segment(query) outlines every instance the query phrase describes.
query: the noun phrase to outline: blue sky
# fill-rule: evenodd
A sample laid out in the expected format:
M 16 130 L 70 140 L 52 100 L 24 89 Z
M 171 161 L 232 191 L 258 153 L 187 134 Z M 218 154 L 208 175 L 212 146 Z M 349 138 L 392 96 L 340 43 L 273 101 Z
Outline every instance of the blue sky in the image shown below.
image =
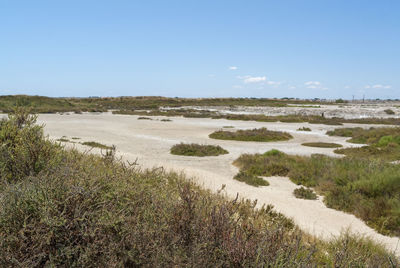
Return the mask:
M 219 0 L 143 1 L 99 0 L 37 1 L 0 0 L 0 94 L 28 94 L 52 96 L 90 96 L 153 95 L 189 97 L 302 97 L 339 98 L 361 98 L 364 93 L 367 98 L 400 98 L 400 1 L 328 0 L 225 1 Z

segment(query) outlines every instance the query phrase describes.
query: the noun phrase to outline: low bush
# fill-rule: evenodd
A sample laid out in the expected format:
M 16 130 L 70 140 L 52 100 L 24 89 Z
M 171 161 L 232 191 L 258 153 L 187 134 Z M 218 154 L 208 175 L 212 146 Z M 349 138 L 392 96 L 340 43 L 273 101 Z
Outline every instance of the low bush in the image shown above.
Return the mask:
M 177 144 L 173 146 L 170 150 L 171 154 L 177 155 L 192 156 L 197 156 L 201 157 L 208 156 L 216 156 L 224 154 L 228 154 L 229 152 L 218 145 L 217 146 L 211 145 L 203 145 L 197 144 L 191 143 L 193 144 L 188 144 L 180 143 L 182 144 Z
M 293 191 L 293 195 L 297 198 L 302 199 L 314 200 L 317 199 L 317 196 L 312 189 L 307 188 L 303 187 L 299 187 L 301 188 L 298 188 Z
M 254 187 L 264 186 L 268 186 L 269 184 L 270 183 L 266 180 L 258 176 L 256 176 L 246 172 L 239 172 L 238 174 L 234 176 L 234 179 L 239 181 L 244 182 L 249 185 L 256 186 Z
M 334 143 L 318 142 L 311 142 L 307 143 L 304 143 L 301 145 L 311 147 L 330 148 L 335 148 L 342 147 L 342 145 L 340 144 Z
M 80 144 L 96 148 L 105 149 L 112 149 L 112 146 L 108 146 L 97 142 L 91 141 L 87 142 L 83 142 Z
M 396 113 L 394 111 L 390 109 L 388 109 L 384 110 L 385 113 L 389 115 L 393 115 Z
M 246 141 L 267 142 L 280 141 L 284 141 L 293 138 L 289 133 L 277 131 L 271 131 L 264 128 L 259 129 L 245 130 L 238 130 L 234 132 L 232 131 L 225 131 L 221 130 L 214 132 L 209 135 L 210 138 L 217 139 L 229 140 Z
M 146 117 L 139 117 L 136 119 L 141 120 L 154 120 L 152 118 Z
M 243 172 L 256 176 L 287 176 L 295 183 L 310 187 L 314 187 L 317 192 L 324 196 L 324 202 L 329 207 L 351 213 L 364 220 L 367 224 L 383 234 L 400 235 L 400 196 L 400 165 L 395 165 L 379 160 L 349 157 L 343 158 L 336 158 L 319 155 L 314 155 L 310 157 L 300 156 L 291 156 L 275 150 L 264 154 L 256 154 L 252 155 L 246 154 L 241 155 L 234 163 Z
M 348 142 L 367 144 L 369 145 L 357 148 L 347 148 L 334 150 L 339 154 L 344 154 L 347 156 L 369 158 L 375 158 L 388 161 L 395 161 L 400 159 L 400 128 L 381 127 L 383 128 L 372 128 L 368 129 L 356 128 L 352 128 L 336 129 L 327 133 L 329 135 L 351 137 Z
M 300 127 L 302 128 L 298 128 L 297 131 L 312 131 L 311 128 L 305 127 Z

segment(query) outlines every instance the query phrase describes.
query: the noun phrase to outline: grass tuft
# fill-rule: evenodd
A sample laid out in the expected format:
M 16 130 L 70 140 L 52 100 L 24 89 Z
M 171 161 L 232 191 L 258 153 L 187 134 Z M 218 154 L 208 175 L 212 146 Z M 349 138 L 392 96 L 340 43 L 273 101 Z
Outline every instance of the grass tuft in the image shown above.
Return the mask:
M 112 149 L 112 146 L 108 146 L 97 142 L 91 141 L 87 142 L 83 142 L 80 144 L 96 148 L 105 149 Z
M 312 131 L 311 128 L 305 127 L 300 127 L 302 128 L 298 128 L 297 131 Z
M 234 179 L 239 181 L 244 182 L 249 185 L 256 186 L 254 187 L 265 186 L 269 186 L 269 182 L 266 180 L 258 176 L 255 176 L 249 173 L 245 172 L 239 172 L 238 174 L 234 176 Z

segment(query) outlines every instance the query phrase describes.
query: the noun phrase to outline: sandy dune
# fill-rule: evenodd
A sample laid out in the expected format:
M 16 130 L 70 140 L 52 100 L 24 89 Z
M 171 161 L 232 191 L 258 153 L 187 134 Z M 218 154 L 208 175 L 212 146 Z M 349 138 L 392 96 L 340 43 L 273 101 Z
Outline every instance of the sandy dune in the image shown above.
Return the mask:
M 39 122 L 45 124 L 45 131 L 52 138 L 56 139 L 65 136 L 82 138 L 78 141 L 97 141 L 108 145 L 115 144 L 119 154 L 128 160 L 138 159 L 138 163 L 146 167 L 163 166 L 164 168 L 184 171 L 187 175 L 192 176 L 197 183 L 215 191 L 226 185 L 225 192 L 228 196 L 233 197 L 238 193 L 243 197 L 258 200 L 258 205 L 273 204 L 277 210 L 290 217 L 306 232 L 324 238 L 328 238 L 339 233 L 345 229 L 369 236 L 400 255 L 399 238 L 380 235 L 354 216 L 335 210 L 327 208 L 320 199 L 316 201 L 295 199 L 292 194 L 293 189 L 297 187 L 287 178 L 277 177 L 267 178 L 271 186 L 256 188 L 231 179 L 238 171 L 231 163 L 242 153 L 262 153 L 273 148 L 291 154 L 309 155 L 313 153 L 321 153 L 334 156 L 333 149 L 314 148 L 301 146 L 303 142 L 319 141 L 340 143 L 346 146 L 356 146 L 345 142 L 345 138 L 325 136 L 325 132 L 336 127 L 323 125 L 315 125 L 304 123 L 269 123 L 187 118 L 172 118 L 172 122 L 159 122 L 160 117 L 153 117 L 154 120 L 137 120 L 137 116 L 108 114 L 58 115 L 40 115 Z M 295 138 L 286 142 L 263 143 L 214 140 L 208 138 L 208 134 L 224 126 L 233 126 L 237 129 L 245 129 L 257 127 L 266 127 L 272 130 L 280 130 L 290 132 Z M 204 144 L 217 144 L 228 150 L 229 154 L 216 157 L 189 157 L 172 155 L 168 152 L 172 145 L 182 142 L 192 142 Z M 309 126 L 313 132 L 300 132 L 295 130 L 302 126 Z M 81 149 L 87 149 L 87 147 L 80 145 L 74 145 Z

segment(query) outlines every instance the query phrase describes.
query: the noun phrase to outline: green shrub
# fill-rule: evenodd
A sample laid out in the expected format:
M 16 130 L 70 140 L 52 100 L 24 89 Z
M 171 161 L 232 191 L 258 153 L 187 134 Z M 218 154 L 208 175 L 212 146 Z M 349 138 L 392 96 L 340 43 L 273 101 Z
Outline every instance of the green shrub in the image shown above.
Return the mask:
M 310 157 L 300 156 L 292 156 L 274 151 L 263 154 L 244 154 L 234 161 L 235 165 L 239 167 L 240 171 L 255 176 L 287 176 L 295 183 L 314 188 L 324 196 L 324 202 L 329 207 L 351 213 L 364 220 L 367 224 L 383 234 L 400 235 L 400 198 L 400 165 L 395 165 L 379 160 L 349 157 L 339 159 L 321 155 L 314 155 Z
M 234 179 L 239 181 L 244 182 L 249 185 L 256 186 L 254 187 L 264 186 L 268 186 L 269 184 L 269 182 L 264 179 L 246 172 L 239 172 L 238 174 L 234 176 Z
M 96 148 L 105 149 L 112 149 L 112 146 L 108 146 L 97 142 L 91 141 L 87 142 L 83 142 L 80 144 Z
M 60 148 L 51 144 L 51 142 L 45 137 L 41 126 L 35 125 L 37 116 L 28 114 L 30 113 L 26 110 L 18 107 L 13 113 L 9 114 L 8 120 L 4 120 L 0 121 L 0 181 L 17 181 L 26 176 L 37 174 L 46 167 L 51 166 L 58 158 Z
M 271 131 L 264 128 L 259 129 L 245 130 L 238 130 L 234 132 L 230 131 L 225 131 L 221 130 L 214 132 L 209 135 L 210 138 L 217 139 L 229 140 L 246 141 L 267 142 L 280 141 L 284 141 L 293 138 L 289 133 L 277 131 Z
M 298 128 L 297 131 L 312 131 L 311 128 L 305 127 L 300 127 L 302 128 Z
M 394 111 L 390 109 L 388 109 L 384 110 L 385 113 L 389 115 L 393 115 L 396 113 Z
M 301 187 L 294 190 L 293 193 L 296 198 L 303 199 L 313 200 L 317 199 L 317 196 L 312 189 L 307 188 L 303 187 Z
M 146 117 L 139 117 L 136 119 L 141 120 L 152 120 L 152 118 Z
M 311 147 L 330 148 L 335 148 L 342 147 L 342 145 L 341 144 L 333 143 L 317 142 L 311 142 L 307 143 L 304 143 L 301 145 Z
M 216 156 L 224 154 L 228 154 L 229 152 L 218 145 L 217 146 L 211 145 L 203 145 L 197 144 L 191 143 L 193 144 L 188 144 L 180 143 L 182 144 L 177 144 L 173 146 L 170 150 L 171 154 L 177 155 L 192 156 L 197 156 L 201 157 L 208 156 Z

